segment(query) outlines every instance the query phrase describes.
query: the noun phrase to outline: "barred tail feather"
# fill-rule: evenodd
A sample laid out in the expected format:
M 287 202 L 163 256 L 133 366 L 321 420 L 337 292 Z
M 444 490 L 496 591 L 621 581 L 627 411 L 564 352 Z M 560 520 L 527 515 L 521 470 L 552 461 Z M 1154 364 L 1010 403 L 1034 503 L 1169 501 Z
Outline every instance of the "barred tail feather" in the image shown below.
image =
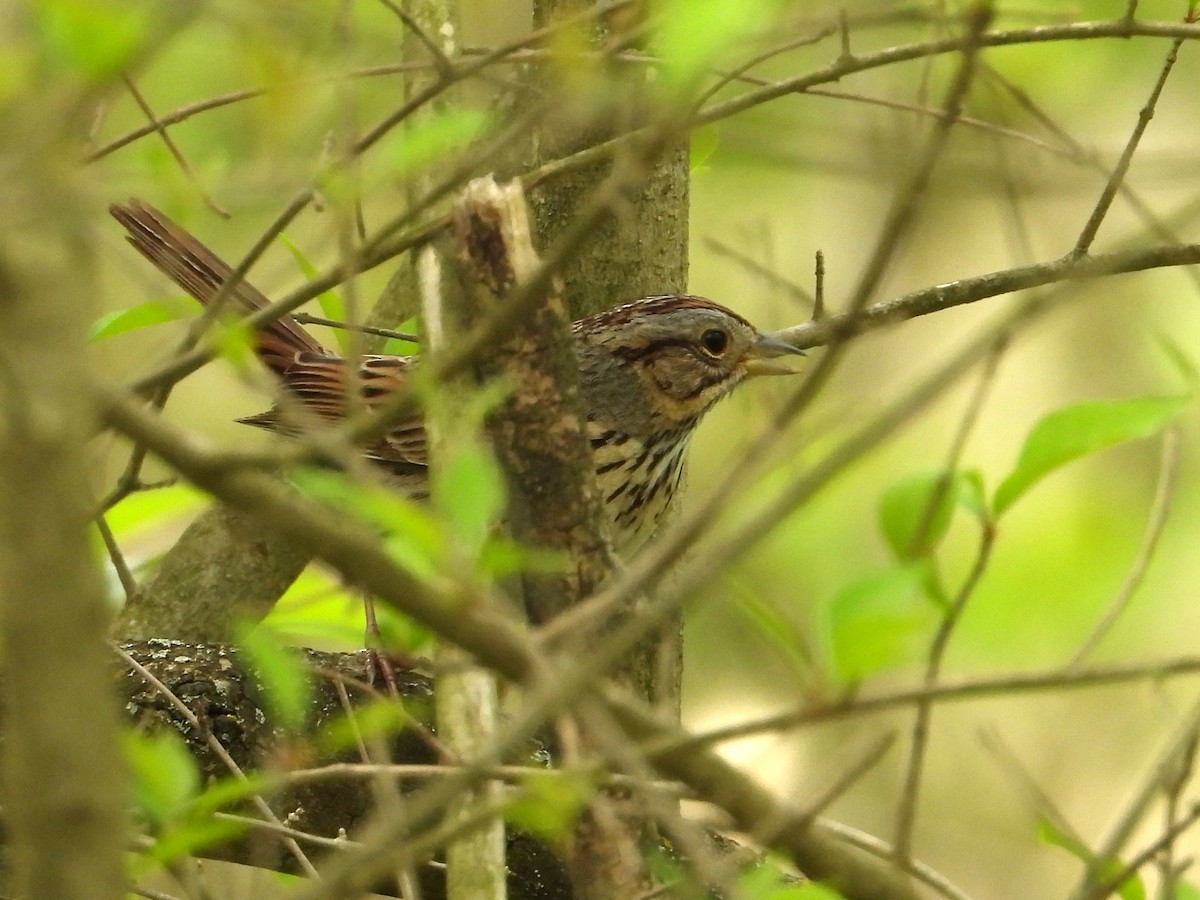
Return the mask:
M 157 268 L 202 304 L 207 305 L 233 273 L 233 269 L 189 233 L 153 207 L 133 198 L 127 205 L 111 204 L 110 213 L 127 231 L 127 240 Z M 282 377 L 299 353 L 326 354 L 325 349 L 288 315 L 267 324 L 257 334 L 256 351 L 266 365 Z M 269 300 L 249 282 L 240 279 L 229 296 L 246 310 L 257 310 L 269 304 Z

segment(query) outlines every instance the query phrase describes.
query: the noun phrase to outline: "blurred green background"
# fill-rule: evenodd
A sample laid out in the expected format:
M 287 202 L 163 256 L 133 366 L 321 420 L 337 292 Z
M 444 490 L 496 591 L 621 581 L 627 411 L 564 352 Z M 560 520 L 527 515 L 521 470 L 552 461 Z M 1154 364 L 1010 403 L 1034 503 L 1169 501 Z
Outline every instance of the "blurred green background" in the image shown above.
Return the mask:
M 172 293 L 122 241 L 102 204 L 136 195 L 164 208 L 227 258 L 236 258 L 318 167 L 326 137 L 347 113 L 364 129 L 396 104 L 401 84 L 395 75 L 331 84 L 332 73 L 394 61 L 399 26 L 383 6 L 356 6 L 352 40 L 342 44 L 332 32 L 333 4 L 218 3 L 168 41 L 136 78 L 158 114 L 245 86 L 274 85 L 266 96 L 197 115 L 170 129 L 206 191 L 235 215 L 227 222 L 210 212 L 160 141 L 145 138 L 88 167 L 104 255 L 102 308 L 117 309 Z M 805 321 L 810 310 L 729 251 L 811 291 L 814 252 L 825 253 L 827 301 L 836 312 L 857 280 L 898 184 L 915 161 L 931 121 L 926 115 L 856 99 L 791 95 L 705 129 L 692 182 L 691 290 L 728 304 L 766 330 Z M 1036 840 L 1036 806 L 1009 764 L 985 747 L 985 734 L 998 738 L 1087 840 L 1098 840 L 1195 689 L 1184 680 L 961 702 L 936 709 L 914 852 L 979 898 L 1058 895 L 1077 877 L 1078 862 Z M 892 564 L 876 518 L 880 497 L 898 478 L 942 466 L 975 387 L 974 375 L 795 513 L 694 603 L 686 634 L 685 722 L 698 730 L 783 710 L 828 691 L 828 609 L 840 589 Z M 951 643 L 945 673 L 950 677 L 1064 666 L 1100 616 L 1139 553 L 1159 469 L 1160 439 L 1127 444 L 1071 465 L 1039 485 L 1003 520 L 990 566 Z M 1063 145 L 991 77 L 979 76 L 965 112 L 1026 137 L 960 124 L 875 298 L 1064 254 L 1073 244 L 1103 185 L 1104 175 L 1052 149 Z M 991 491 L 1011 468 L 1030 428 L 1045 413 L 1075 401 L 1173 394 L 1189 389 L 1163 340 L 1195 358 L 1200 319 L 1195 284 L 1180 270 L 1160 270 L 1081 285 L 1057 309 L 1013 337 L 967 444 L 961 464 L 981 470 Z M 952 354 L 1013 301 L 1000 298 L 891 327 L 858 340 L 812 410 L 787 433 L 788 454 L 742 501 L 750 510 Z M 983 58 L 1081 146 L 1111 166 L 1162 68 L 1167 41 L 1143 39 L 1045 43 L 986 51 Z M 832 816 L 890 839 L 910 711 L 733 742 L 723 752 L 802 805 L 884 732 L 902 738 L 880 765 L 831 809 Z M 1191 410 L 1180 420 L 1182 453 L 1169 521 L 1144 583 L 1093 661 L 1136 662 L 1194 653 L 1198 464 Z M 1197 47 L 1185 45 L 1127 182 L 1185 240 L 1200 240 L 1194 201 L 1200 178 Z M 265 440 L 231 419 L 263 409 L 265 396 L 230 364 L 218 361 L 180 384 L 166 414 L 222 445 Z M 718 407 L 695 439 L 689 485 L 695 497 L 752 444 L 791 386 L 775 382 L 752 385 Z M 314 573 L 292 591 L 275 624 L 298 643 L 356 646 L 361 639 L 360 604 Z M 936 108 L 958 58 L 947 56 L 881 68 L 828 87 L 857 95 Z M 183 330 L 175 323 L 96 342 L 103 371 L 128 379 L 169 357 Z M 462 43 L 491 48 L 526 31 L 525 4 L 464 0 Z M 995 28 L 1118 17 L 1124 2 L 1000 3 Z M 145 562 L 167 547 L 197 505 L 161 501 L 162 516 L 121 529 L 134 562 Z M 403 184 L 388 173 L 395 146 L 387 142 L 363 162 L 367 223 L 380 223 L 403 205 Z M 749 48 L 729 48 L 726 65 L 827 19 L 844 3 L 796 2 Z M 897 15 L 894 22 L 852 29 L 857 55 L 940 33 L 919 15 Z M 979 529 L 960 511 L 940 559 L 949 584 L 956 586 L 974 558 Z M 307 214 L 287 234 L 321 268 L 337 260 L 330 216 Z M 1096 251 L 1152 241 L 1128 204 L 1119 198 L 1100 232 Z M 754 72 L 776 79 L 818 67 L 837 56 L 835 38 L 774 59 Z M 281 245 L 270 252 L 252 279 L 271 296 L 300 283 L 298 264 Z M 117 95 L 95 124 L 97 146 L 145 121 L 129 96 Z M 863 690 L 920 682 L 920 647 L 908 661 L 871 676 Z M 1142 19 L 1179 20 L 1184 3 L 1143 2 Z M 943 4 L 858 4 L 849 13 L 936 10 Z M 388 266 L 360 278 L 359 295 L 374 298 L 388 277 Z M 98 446 L 98 467 L 111 474 L 124 459 L 112 444 Z M 485 104 L 489 89 L 477 85 L 472 101 Z M 1152 818 L 1141 837 L 1158 834 Z

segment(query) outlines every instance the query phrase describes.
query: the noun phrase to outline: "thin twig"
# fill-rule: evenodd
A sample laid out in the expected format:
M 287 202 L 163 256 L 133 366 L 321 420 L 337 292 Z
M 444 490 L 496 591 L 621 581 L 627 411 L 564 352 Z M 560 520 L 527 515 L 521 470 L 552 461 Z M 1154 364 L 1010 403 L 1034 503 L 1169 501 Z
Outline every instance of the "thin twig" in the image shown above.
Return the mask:
M 1177 839 L 1200 820 L 1200 802 L 1191 806 L 1186 815 L 1176 822 L 1154 841 L 1137 854 L 1122 868 L 1097 883 L 1083 896 L 1083 900 L 1101 900 L 1116 891 L 1141 868 L 1150 862 L 1167 848 L 1173 846 Z
M 1038 105 L 1029 94 L 984 61 L 981 71 L 989 81 L 1003 89 L 1019 106 L 1066 146 L 1066 153 L 1069 157 L 1082 163 L 1107 178 L 1110 170 L 1096 152 L 1085 147 Z M 1162 220 L 1126 181 L 1121 181 L 1119 191 L 1130 207 L 1162 243 L 1182 243 L 1181 238 L 1168 224 Z M 1182 270 L 1200 289 L 1200 272 L 1190 267 Z M 1033 254 L 1027 254 L 1022 258 L 1030 258 Z
M 932 704 L 924 700 L 917 704 L 912 730 L 911 746 L 901 795 L 897 805 L 895 849 L 898 861 L 906 864 L 911 856 L 911 844 L 932 714 Z M 927 688 L 936 684 L 949 641 L 967 603 L 973 594 L 989 563 L 995 539 L 995 530 L 991 522 L 983 522 L 980 545 L 970 572 L 943 618 L 931 644 L 926 665 L 924 683 Z
M 1085 847 L 1086 841 L 1051 797 L 1036 781 L 1014 751 L 993 728 L 981 729 L 980 740 L 984 750 L 992 756 L 1005 774 L 1009 776 L 1029 799 L 1037 814 L 1053 825 L 1056 830 Z
M 146 900 L 183 900 L 176 895 L 146 888 L 142 888 L 135 885 L 130 885 L 127 890 L 132 894 L 138 897 L 146 898 Z
M 1138 35 L 1200 40 L 1200 28 L 1188 24 L 1103 22 L 1038 27 L 999 32 L 984 32 L 977 42 L 968 42 L 961 36 L 898 46 L 868 56 L 841 58 L 830 66 L 747 93 L 698 114 L 688 125 L 694 128 L 724 119 L 775 98 L 843 78 L 854 73 L 932 55 L 960 51 L 974 43 L 987 47 L 1076 40 L 1127 37 Z M 585 149 L 563 159 L 550 161 L 521 177 L 526 189 L 556 176 L 611 157 L 616 148 L 632 140 L 644 138 L 644 129 L 638 129 Z M 437 234 L 448 225 L 448 216 L 438 216 L 401 235 L 366 242 L 357 272 L 365 272 Z M 339 283 L 343 275 L 338 268 L 317 277 L 308 284 L 247 320 L 247 326 L 260 325 L 292 310 Z M 213 358 L 210 351 L 195 351 L 143 379 L 139 385 L 179 379 Z M 501 58 L 507 50 L 513 52 L 546 37 L 538 32 L 497 51 L 486 59 Z M 558 24 L 564 27 L 577 24 L 569 18 Z M 387 225 L 380 232 L 391 234 Z
M 291 313 L 293 320 L 300 324 L 316 325 L 366 334 L 413 343 L 419 343 L 419 336 L 414 333 L 404 332 L 364 325 L 358 325 L 301 312 Z
M 853 760 L 849 766 L 818 794 L 817 798 L 810 803 L 805 811 L 805 816 L 813 821 L 857 783 L 883 759 L 895 743 L 896 735 L 890 732 L 877 738 L 857 760 Z
M 814 255 L 814 287 L 811 320 L 820 321 L 826 317 L 825 296 L 825 257 L 823 251 L 818 249 Z
M 412 16 L 393 0 L 380 0 L 380 2 L 400 20 L 408 30 L 412 32 L 431 55 L 435 69 L 440 79 L 447 82 L 453 81 L 456 77 L 456 71 L 453 63 L 442 50 L 438 43 L 432 39 Z
M 1175 427 L 1163 432 L 1159 474 L 1142 544 L 1125 578 L 1100 619 L 1067 664 L 1067 668 L 1076 668 L 1090 654 L 1109 632 L 1126 609 L 1133 595 L 1142 584 L 1150 564 L 1154 557 L 1168 517 L 1174 493 L 1179 459 L 1179 434 Z
M 1169 775 L 1183 752 L 1195 743 L 1200 724 L 1200 696 L 1181 719 L 1146 771 L 1128 803 L 1119 811 L 1119 815 L 1095 853 L 1094 859 L 1086 866 L 1078 884 L 1069 896 L 1071 900 L 1084 900 L 1094 897 L 1097 888 L 1108 883 L 1105 868 L 1111 860 L 1116 859 L 1166 782 L 1170 781 Z
M 953 474 L 957 469 L 968 439 L 982 410 L 986 396 L 994 380 L 1010 335 L 1002 334 L 987 354 L 982 375 L 952 442 L 942 475 L 923 512 L 910 544 L 910 552 L 915 554 L 924 545 L 936 513 L 954 483 Z M 914 824 L 932 714 L 932 704 L 918 702 L 912 728 L 912 735 L 904 782 L 896 813 L 896 848 L 903 862 L 911 852 L 911 837 Z M 994 539 L 994 529 L 991 522 L 984 521 L 979 551 L 971 570 L 954 601 L 947 610 L 929 649 L 924 680 L 926 688 L 935 685 L 940 675 L 941 666 L 950 637 L 969 599 L 986 569 Z
M 1194 740 L 1178 757 L 1172 771 L 1165 773 L 1163 787 L 1165 798 L 1163 814 L 1165 831 L 1171 831 L 1180 822 L 1180 812 L 1185 790 L 1192 776 L 1196 761 L 1197 742 Z M 1180 871 L 1176 861 L 1174 842 L 1170 842 L 1164 848 L 1158 859 L 1158 866 L 1160 874 L 1160 895 L 1163 900 L 1175 900 L 1177 893 L 1176 889 Z
M 956 682 L 944 681 L 933 687 L 919 687 L 867 695 L 857 695 L 819 705 L 812 705 L 695 734 L 693 740 L 701 744 L 717 744 L 759 735 L 803 728 L 825 723 L 877 714 L 926 702 L 934 703 L 957 702 L 985 697 L 1108 687 L 1143 681 L 1157 682 L 1166 679 L 1200 674 L 1200 657 L 1182 657 L 1146 664 L 1104 667 L 1076 672 L 1064 672 L 1060 667 L 1042 672 L 1006 674 L 985 678 L 966 679 Z
M 761 279 L 771 286 L 781 288 L 791 297 L 801 302 L 807 309 L 814 308 L 814 298 L 804 288 L 719 238 L 709 235 L 704 238 L 705 245 L 717 254 L 725 256 L 744 268 L 751 274 Z
M 215 213 L 222 218 L 229 219 L 230 213 L 218 205 L 199 181 L 191 167 L 167 130 L 166 126 L 156 115 L 134 81 L 127 75 L 122 75 L 122 80 L 154 130 L 158 135 L 187 178 L 199 192 L 203 202 Z
M 138 585 L 126 561 L 118 543 L 104 515 L 100 514 L 95 517 L 94 521 L 103 541 L 111 563 L 120 581 L 127 602 L 132 598 L 138 589 Z
M 1184 37 L 1178 37 L 1172 43 L 1157 80 L 1146 103 L 1140 111 L 1137 122 L 1116 164 L 1076 242 L 1074 252 L 1082 256 L 1088 252 L 1120 186 L 1123 182 L 1134 154 L 1153 116 L 1159 98 L 1178 57 L 1178 52 L 1184 41 Z
M 299 843 L 308 843 L 325 850 L 340 850 L 353 849 L 361 845 L 346 837 L 332 838 L 303 831 L 272 822 L 247 816 L 224 812 L 214 812 L 214 818 L 235 823 L 242 827 L 291 839 Z
M 821 826 L 848 844 L 857 847 L 882 859 L 894 859 L 894 848 L 875 836 L 833 820 L 823 818 L 818 821 Z M 917 860 L 910 860 L 905 870 L 910 874 L 948 900 L 973 900 L 968 894 L 930 866 Z
M 852 315 L 862 309 L 877 287 L 924 195 L 934 169 L 947 143 L 954 125 L 959 117 L 977 70 L 976 62 L 981 45 L 981 39 L 991 19 L 992 11 L 989 5 L 982 4 L 968 8 L 961 51 L 963 58 L 943 104 L 944 115 L 935 122 L 915 168 L 897 190 L 871 253 L 848 300 L 848 312 Z

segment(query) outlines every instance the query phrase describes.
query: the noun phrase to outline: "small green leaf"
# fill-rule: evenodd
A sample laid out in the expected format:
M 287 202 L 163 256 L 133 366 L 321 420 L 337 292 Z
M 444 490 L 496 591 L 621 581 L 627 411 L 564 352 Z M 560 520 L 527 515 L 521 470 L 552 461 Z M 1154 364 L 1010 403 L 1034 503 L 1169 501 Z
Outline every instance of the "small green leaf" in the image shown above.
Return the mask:
M 661 24 L 653 41 L 653 48 L 663 61 L 661 69 L 668 84 L 678 89 L 689 90 L 704 71 L 713 64 L 725 49 L 752 33 L 769 28 L 780 6 L 778 0 L 742 0 L 733 4 L 727 0 L 661 0 L 656 5 L 656 20 Z
M 1063 849 L 1086 864 L 1091 865 L 1097 860 L 1095 854 L 1076 837 L 1066 832 L 1044 816 L 1039 816 L 1037 823 L 1037 832 L 1039 839 L 1048 844 Z M 1118 895 L 1124 900 L 1145 900 L 1145 888 L 1139 877 L 1134 873 L 1124 880 L 1117 889 Z M 1120 875 L 1126 867 L 1119 859 L 1109 859 L 1101 862 L 1098 868 L 1099 877 L 1106 880 Z
M 193 856 L 210 847 L 225 843 L 242 834 L 248 826 L 244 823 L 222 818 L 205 817 L 188 819 L 180 823 L 174 823 L 161 831 L 148 853 L 152 859 L 164 864 L 184 857 Z
M 782 656 L 786 658 L 796 672 L 802 674 L 811 674 L 814 668 L 804 637 L 778 606 L 749 591 L 739 590 L 734 593 L 734 608 L 744 616 L 757 630 L 761 635 L 773 644 Z
M 689 149 L 689 170 L 694 174 L 704 169 L 706 163 L 714 153 L 720 144 L 720 130 L 718 124 L 710 124 L 694 130 L 691 134 Z
M 307 720 L 312 689 L 307 671 L 294 651 L 284 647 L 278 637 L 267 627 L 260 625 L 242 625 L 235 629 L 235 642 L 248 657 L 262 691 L 265 702 L 276 724 L 294 733 L 302 730 Z
M 361 592 L 345 586 L 340 580 L 321 568 L 313 566 L 306 569 L 288 589 L 263 621 L 284 643 L 294 646 L 352 647 L 361 646 L 363 635 L 363 598 Z M 430 633 L 386 604 L 376 604 L 376 615 L 385 648 L 397 648 L 412 656 L 420 655 L 431 641 Z
M 1067 832 L 1057 824 L 1043 815 L 1039 815 L 1036 822 L 1036 833 L 1039 840 L 1049 845 L 1058 847 L 1065 850 L 1085 863 L 1090 863 L 1094 858 L 1094 854 L 1075 836 Z
M 224 322 L 214 330 L 211 339 L 213 348 L 216 353 L 240 369 L 247 367 L 255 357 L 255 340 L 252 332 L 241 320 L 231 319 Z
M 927 562 L 918 562 L 888 570 L 853 583 L 842 589 L 831 602 L 828 616 L 833 668 L 836 677 L 845 682 L 856 681 L 870 674 L 914 661 L 923 651 L 927 638 L 938 621 L 936 609 L 926 598 L 930 573 Z
M 981 521 L 987 520 L 990 516 L 986 495 L 984 478 L 980 470 L 968 470 L 960 473 L 958 497 L 959 504 Z
M 337 472 L 313 468 L 293 470 L 289 479 L 303 494 L 383 531 L 388 552 L 396 562 L 416 577 L 430 583 L 438 580 L 441 566 L 447 555 L 446 540 L 441 526 L 425 507 L 395 491 L 379 485 L 358 483 Z
M 186 316 L 194 310 L 194 304 L 186 302 L 186 298 L 180 297 L 164 300 L 153 300 L 128 308 L 114 311 L 101 316 L 92 324 L 89 334 L 89 340 L 96 341 L 146 327 L 177 320 Z
M 504 508 L 505 492 L 502 474 L 494 458 L 486 448 L 474 442 L 469 441 L 456 447 L 432 474 L 431 499 L 449 527 L 452 538 L 470 558 L 476 558 Z
M 388 338 L 385 342 L 380 352 L 386 355 L 413 355 L 419 352 L 419 346 L 411 341 L 407 341 L 396 338 Z M 394 330 L 404 331 L 404 327 Z
M 739 878 L 737 884 L 737 896 L 752 900 L 843 900 L 842 895 L 833 889 L 815 882 L 792 883 L 780 870 L 768 862 L 764 862 L 744 871 Z
M 499 536 L 491 536 L 485 543 L 479 554 L 480 569 L 495 578 L 500 579 L 519 572 L 564 572 L 570 564 L 568 555 L 561 552 L 526 546 Z
M 948 530 L 958 495 L 960 476 L 956 473 L 930 471 L 908 475 L 893 484 L 884 492 L 879 505 L 880 526 L 894 555 L 900 562 L 932 554 Z
M 1014 469 L 998 487 L 994 500 L 995 515 L 1000 516 L 1034 485 L 1049 473 L 1071 461 L 1125 441 L 1150 436 L 1164 429 L 1192 400 L 1188 395 L 1081 403 L 1052 412 L 1036 424 L 1026 440 Z
M 245 773 L 243 778 L 231 776 L 214 780 L 202 793 L 193 800 L 188 808 L 188 814 L 192 816 L 204 816 L 241 802 L 257 794 L 261 794 L 269 788 L 271 781 L 266 773 L 250 771 Z
M 346 316 L 344 303 L 337 291 L 330 289 L 318 295 L 317 300 L 322 310 L 323 316 L 334 321 L 345 322 Z M 321 274 L 298 246 L 281 233 L 278 238 L 292 255 L 301 271 L 310 280 L 314 280 Z M 335 339 L 341 352 L 345 353 L 349 344 L 349 335 L 344 329 L 333 329 Z
M 569 833 L 575 821 L 595 792 L 595 787 L 591 780 L 579 774 L 569 774 L 561 772 L 535 772 L 523 777 L 520 790 L 505 807 L 505 820 L 525 831 L 549 840 L 560 839 Z
M 356 746 L 359 741 L 392 736 L 402 731 L 410 720 L 403 707 L 391 698 L 382 699 L 356 707 L 351 711 L 332 720 L 315 736 L 314 744 L 323 754 L 333 754 Z
M 389 337 L 385 342 L 380 352 L 384 354 L 401 355 L 413 355 L 420 352 L 419 343 Z M 396 326 L 393 330 L 403 333 L 415 335 L 419 333 L 419 325 L 417 317 L 412 317 Z
M 480 137 L 491 124 L 492 116 L 487 110 L 467 107 L 446 108 L 435 116 L 425 119 L 406 128 L 392 147 L 390 158 L 390 169 L 394 176 L 403 177 L 414 173 L 430 163 L 444 158 L 453 151 Z
M 196 489 L 183 482 L 149 490 L 138 491 L 126 497 L 105 513 L 106 523 L 119 540 L 135 530 L 152 527 L 171 517 L 182 517 L 198 510 L 207 502 L 206 496 Z
M 149 35 L 151 24 L 147 9 L 139 5 L 107 0 L 54 0 L 32 4 L 34 31 L 42 58 L 96 82 L 103 82 L 112 78 L 130 63 Z
M 177 815 L 200 790 L 200 778 L 196 764 L 179 734 L 168 731 L 147 735 L 131 731 L 126 733 L 124 741 L 124 752 L 130 771 L 135 801 L 149 821 L 161 823 Z

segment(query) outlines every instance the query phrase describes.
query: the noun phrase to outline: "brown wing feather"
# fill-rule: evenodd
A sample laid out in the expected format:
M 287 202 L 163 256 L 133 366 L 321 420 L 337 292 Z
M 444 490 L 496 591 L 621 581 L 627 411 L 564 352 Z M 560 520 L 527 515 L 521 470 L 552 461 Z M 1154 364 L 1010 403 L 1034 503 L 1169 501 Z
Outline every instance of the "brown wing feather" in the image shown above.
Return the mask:
M 302 402 L 305 411 L 314 414 L 318 420 L 334 424 L 346 418 L 347 381 L 348 367 L 345 359 L 324 353 L 315 354 L 297 354 L 293 362 L 281 375 L 286 388 Z M 426 437 L 421 416 L 413 415 L 398 423 L 376 442 L 363 448 L 366 456 L 390 467 L 427 466 Z M 376 408 L 395 392 L 407 388 L 407 373 L 417 361 L 410 357 L 365 356 L 358 369 L 359 392 L 364 406 L 369 409 Z M 269 411 L 237 420 L 243 423 L 282 433 L 297 434 L 303 424 L 295 422 L 278 406 Z

